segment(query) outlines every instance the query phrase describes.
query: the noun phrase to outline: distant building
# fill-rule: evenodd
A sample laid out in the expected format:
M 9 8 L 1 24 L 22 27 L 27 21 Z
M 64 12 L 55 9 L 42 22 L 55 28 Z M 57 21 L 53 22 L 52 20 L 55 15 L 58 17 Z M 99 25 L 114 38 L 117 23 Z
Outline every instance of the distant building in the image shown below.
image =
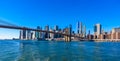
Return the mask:
M 72 35 L 75 35 L 75 33 L 76 32 L 72 31 Z
M 69 34 L 72 34 L 72 25 L 70 23 L 69 28 Z
M 120 28 L 113 28 L 112 30 L 111 39 L 120 39 Z
M 35 34 L 36 39 L 37 39 L 40 40 L 38 39 L 43 39 L 43 32 L 40 32 L 36 31 Z M 42 27 L 38 26 L 37 27 L 38 30 L 42 30 Z
M 31 34 L 31 40 L 36 40 L 36 35 L 35 37 L 36 31 L 32 31 Z
M 86 38 L 86 26 L 83 26 L 83 37 Z
M 111 39 L 116 39 L 116 33 L 117 32 L 111 34 Z
M 20 32 L 19 39 L 23 39 L 22 36 L 22 30 L 20 30 Z
M 54 28 L 54 32 L 59 32 L 59 29 L 57 25 L 55 25 Z M 59 34 L 54 34 L 54 38 L 58 38 L 59 36 Z
M 91 40 L 95 37 L 93 35 L 89 34 L 88 36 L 87 34 L 87 39 L 90 40 Z
M 80 34 L 83 34 L 83 26 L 81 21 L 80 23 L 80 32 L 79 30 Z
M 55 25 L 54 28 L 55 31 L 58 31 L 59 29 L 58 25 Z
M 31 30 L 27 30 L 27 36 L 26 34 L 27 40 L 31 40 Z
M 46 27 L 45 25 L 45 30 L 48 31 L 49 31 L 49 25 L 47 25 Z
M 112 31 L 112 33 L 119 32 L 120 32 L 120 28 L 113 28 Z
M 77 34 L 81 33 L 80 32 L 80 29 L 79 20 L 77 23 Z
M 106 35 L 104 34 L 100 34 L 99 37 L 99 39 L 106 39 Z
M 111 39 L 111 33 L 109 34 L 107 34 L 107 39 Z
M 88 35 L 90 35 L 90 29 L 88 32 Z
M 81 37 L 85 37 L 86 32 L 86 28 L 87 27 L 83 26 L 82 22 L 77 22 L 77 35 L 79 35 Z
M 89 30 L 86 38 L 90 40 L 94 39 L 94 37 L 91 33 L 90 35 L 90 30 Z
M 94 27 L 94 32 L 95 38 L 100 38 L 99 37 L 99 36 L 101 33 L 101 28 L 102 28 L 101 24 L 96 24 Z M 96 36 L 97 36 L 98 37 L 96 37 Z
M 116 39 L 120 39 L 120 32 L 116 32 Z
M 26 40 L 27 38 L 27 31 L 25 30 L 20 30 L 20 39 L 22 40 Z
M 59 35 L 58 33 L 58 37 L 61 38 L 64 36 L 60 34 Z M 62 29 L 60 27 L 58 31 L 62 33 Z
M 49 33 L 45 32 L 45 38 L 49 38 L 49 36 L 50 38 Z M 48 31 L 49 31 L 49 25 L 47 25 L 46 27 L 45 25 L 45 30 Z
M 40 32 L 40 38 L 43 39 L 44 37 L 43 36 L 43 32 Z M 42 27 L 40 27 L 40 30 L 42 30 Z
M 40 32 L 36 31 L 35 34 L 36 39 L 39 39 L 40 37 Z M 37 25 L 37 29 L 40 30 L 40 27 L 38 26 Z

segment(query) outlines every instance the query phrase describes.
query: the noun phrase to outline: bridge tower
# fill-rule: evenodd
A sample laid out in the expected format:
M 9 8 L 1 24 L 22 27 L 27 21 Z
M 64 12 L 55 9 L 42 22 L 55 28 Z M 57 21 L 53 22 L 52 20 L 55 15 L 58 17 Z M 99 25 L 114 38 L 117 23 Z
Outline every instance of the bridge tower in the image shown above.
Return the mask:
M 72 41 L 71 40 L 72 28 L 72 26 L 70 25 L 68 26 L 70 27 L 65 29 L 65 33 L 68 35 L 64 36 L 66 42 Z

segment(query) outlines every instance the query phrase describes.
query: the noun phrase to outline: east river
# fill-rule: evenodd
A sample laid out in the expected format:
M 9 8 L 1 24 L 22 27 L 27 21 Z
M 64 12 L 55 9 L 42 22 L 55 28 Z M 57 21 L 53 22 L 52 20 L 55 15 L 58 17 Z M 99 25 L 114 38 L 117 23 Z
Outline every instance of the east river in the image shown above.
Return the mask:
M 73 42 L 68 42 L 58 41 L 60 42 L 52 41 L 29 41 L 31 40 L 27 41 L 17 40 L 16 41 L 10 40 L 1 40 L 0 43 L 0 61 L 120 61 L 120 42 L 87 42 L 89 41 L 85 42 L 81 42 L 79 41 Z

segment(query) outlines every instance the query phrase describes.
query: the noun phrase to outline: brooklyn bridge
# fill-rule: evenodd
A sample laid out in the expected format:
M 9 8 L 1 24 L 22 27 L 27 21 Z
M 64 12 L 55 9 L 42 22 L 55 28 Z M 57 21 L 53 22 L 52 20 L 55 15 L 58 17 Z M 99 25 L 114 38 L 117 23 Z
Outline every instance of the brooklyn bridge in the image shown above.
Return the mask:
M 69 25 L 69 29 L 65 30 L 65 32 L 59 32 L 53 31 L 43 30 L 31 28 L 23 26 L 18 26 L 14 24 L 12 24 L 3 20 L 0 20 L 0 28 L 14 29 L 17 30 L 27 30 L 41 32 L 49 33 L 56 34 L 63 35 L 65 39 L 65 41 L 71 41 L 71 37 L 79 38 L 83 39 L 82 38 L 76 35 L 72 34 L 72 27 L 73 26 Z

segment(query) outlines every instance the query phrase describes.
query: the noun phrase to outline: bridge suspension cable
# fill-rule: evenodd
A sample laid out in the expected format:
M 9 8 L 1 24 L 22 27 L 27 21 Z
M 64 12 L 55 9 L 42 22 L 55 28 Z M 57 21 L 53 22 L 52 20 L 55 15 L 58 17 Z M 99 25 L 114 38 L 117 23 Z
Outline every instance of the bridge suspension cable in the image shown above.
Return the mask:
M 4 19 L 0 19 L 0 25 L 5 25 L 18 27 L 17 25 L 13 24 L 3 20 Z

